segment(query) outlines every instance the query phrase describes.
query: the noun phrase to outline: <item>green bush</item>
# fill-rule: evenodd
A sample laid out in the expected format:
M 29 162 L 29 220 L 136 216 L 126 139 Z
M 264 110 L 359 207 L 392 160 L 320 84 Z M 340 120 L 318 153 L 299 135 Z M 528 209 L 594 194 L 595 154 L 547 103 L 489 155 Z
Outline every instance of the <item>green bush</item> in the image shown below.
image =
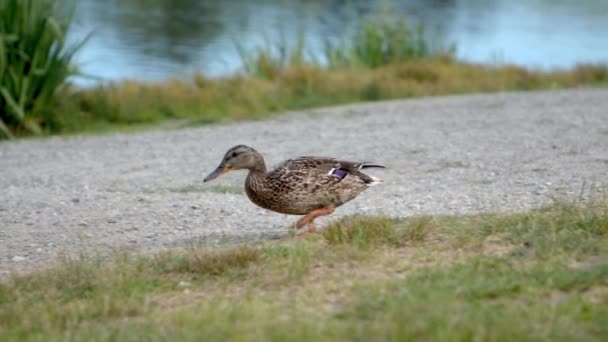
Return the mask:
M 46 129 L 50 129 L 54 123 L 53 102 L 57 91 L 75 71 L 71 64 L 74 54 L 85 41 L 68 47 L 65 40 L 72 16 L 72 12 L 60 7 L 58 2 L 53 0 L 0 0 L 0 138 L 9 138 L 21 134 L 38 134 Z

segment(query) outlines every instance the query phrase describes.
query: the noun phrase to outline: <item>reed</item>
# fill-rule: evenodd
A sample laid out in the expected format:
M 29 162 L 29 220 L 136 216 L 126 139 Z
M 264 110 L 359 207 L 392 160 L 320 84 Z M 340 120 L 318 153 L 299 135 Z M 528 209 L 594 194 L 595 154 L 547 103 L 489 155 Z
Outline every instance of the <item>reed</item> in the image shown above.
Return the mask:
M 294 44 L 290 44 L 285 35 L 284 30 L 280 30 L 281 34 L 278 43 L 272 43 L 270 38 L 266 34 L 263 44 L 252 50 L 248 50 L 240 43 L 235 41 L 234 44 L 241 60 L 242 68 L 245 74 L 251 77 L 270 79 L 276 78 L 282 69 L 301 66 L 305 64 L 311 64 L 314 58 L 306 58 L 309 51 L 306 45 L 305 31 L 301 28 Z
M 74 55 L 83 43 L 67 46 L 65 39 L 72 17 L 72 8 L 59 8 L 58 2 L 51 0 L 0 0 L 0 135 L 10 138 L 17 134 L 39 134 L 45 130 L 54 130 L 53 103 L 58 90 L 65 84 L 67 78 L 77 72 L 71 63 Z
M 274 79 L 282 69 L 297 67 L 307 64 L 331 70 L 352 67 L 376 68 L 395 63 L 441 57 L 454 57 L 455 46 L 447 46 L 439 41 L 435 42 L 427 36 L 423 25 L 411 26 L 405 15 L 393 15 L 385 10 L 376 14 L 369 18 L 359 18 L 352 34 L 348 35 L 339 40 L 326 40 L 321 55 L 315 55 L 308 46 L 304 29 L 300 29 L 294 43 L 290 43 L 285 37 L 284 30 L 279 30 L 281 34 L 279 41 L 275 44 L 266 36 L 262 45 L 252 50 L 248 50 L 241 44 L 235 42 L 245 74 L 252 77 Z
M 425 34 L 425 30 L 422 24 L 412 27 L 408 22 L 407 17 L 402 15 L 397 16 L 384 12 L 364 21 L 351 37 L 348 37 L 346 41 L 341 41 L 337 43 L 326 42 L 324 51 L 327 64 L 329 68 L 353 67 L 362 67 L 375 68 L 390 64 L 411 60 L 435 58 L 441 56 L 454 56 L 455 46 L 447 47 L 442 44 L 433 44 L 430 38 Z

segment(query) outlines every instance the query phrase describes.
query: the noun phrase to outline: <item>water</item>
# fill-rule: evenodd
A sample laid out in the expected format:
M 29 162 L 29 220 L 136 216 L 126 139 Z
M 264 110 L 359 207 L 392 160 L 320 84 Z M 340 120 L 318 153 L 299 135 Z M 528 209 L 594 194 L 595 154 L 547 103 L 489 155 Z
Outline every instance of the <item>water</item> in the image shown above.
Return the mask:
M 362 17 L 376 11 L 384 2 L 380 0 L 206 0 L 79 0 L 75 23 L 70 34 L 70 40 L 77 40 L 92 31 L 92 38 L 77 57 L 84 73 L 106 80 L 130 79 L 149 80 L 161 80 L 174 77 L 187 77 L 195 71 L 201 71 L 211 77 L 228 74 L 239 70 L 241 63 L 235 46 L 235 42 L 250 50 L 268 40 L 272 42 L 293 41 L 303 27 L 306 31 L 307 44 L 312 55 L 318 55 L 325 39 L 338 39 L 350 31 L 349 24 L 355 14 Z M 456 43 L 458 56 L 466 61 L 493 63 L 513 63 L 528 67 L 545 69 L 564 68 L 583 62 L 608 62 L 608 0 L 412 0 L 393 3 L 393 10 L 406 13 L 412 21 L 423 22 L 432 36 L 442 36 L 444 41 Z

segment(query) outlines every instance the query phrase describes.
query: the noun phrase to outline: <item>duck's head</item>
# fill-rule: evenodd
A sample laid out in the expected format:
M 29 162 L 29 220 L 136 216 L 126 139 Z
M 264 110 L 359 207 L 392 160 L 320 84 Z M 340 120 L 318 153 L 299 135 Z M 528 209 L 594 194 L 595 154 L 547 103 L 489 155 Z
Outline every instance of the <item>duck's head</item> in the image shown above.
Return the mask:
M 204 179 L 205 182 L 212 180 L 229 171 L 242 169 L 266 171 L 263 157 L 254 149 L 245 145 L 238 145 L 229 149 L 224 156 L 219 166 Z

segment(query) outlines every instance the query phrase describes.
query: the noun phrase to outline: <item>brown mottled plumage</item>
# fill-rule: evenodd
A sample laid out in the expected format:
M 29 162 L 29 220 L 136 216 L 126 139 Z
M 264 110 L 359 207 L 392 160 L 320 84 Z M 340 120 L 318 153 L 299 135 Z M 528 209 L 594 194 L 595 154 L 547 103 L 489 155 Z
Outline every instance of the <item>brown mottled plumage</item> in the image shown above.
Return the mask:
M 218 168 L 204 180 L 209 181 L 230 170 L 245 169 L 250 170 L 245 182 L 246 192 L 251 201 L 261 207 L 284 214 L 305 215 L 297 224 L 298 229 L 308 223 L 310 232 L 315 230 L 312 221 L 318 216 L 330 214 L 337 207 L 353 199 L 368 187 L 380 183 L 379 179 L 362 173 L 361 169 L 372 167 L 384 167 L 373 163 L 345 161 L 331 158 L 307 156 L 285 161 L 272 171 L 267 172 L 263 157 L 253 148 L 243 145 L 238 145 L 228 150 Z

